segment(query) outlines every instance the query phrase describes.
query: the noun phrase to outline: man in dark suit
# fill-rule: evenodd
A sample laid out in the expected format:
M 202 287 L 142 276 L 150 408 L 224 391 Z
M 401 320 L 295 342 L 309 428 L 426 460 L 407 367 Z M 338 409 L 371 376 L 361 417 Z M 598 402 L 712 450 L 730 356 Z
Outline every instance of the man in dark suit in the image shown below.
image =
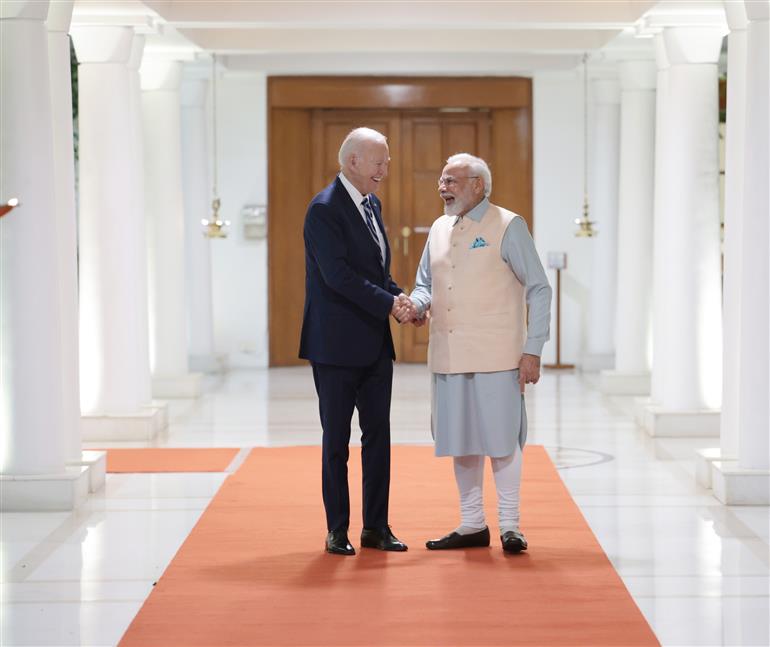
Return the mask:
M 362 434 L 363 520 L 361 546 L 401 552 L 408 548 L 393 535 L 388 524 L 388 508 L 390 469 L 390 408 L 394 350 L 389 324 L 389 315 L 406 322 L 416 313 L 412 303 L 390 277 L 390 251 L 381 216 L 381 203 L 374 194 L 387 175 L 390 154 L 384 135 L 368 128 L 357 128 L 346 137 L 339 150 L 340 173 L 333 182 L 313 198 L 307 210 L 304 228 L 306 259 L 306 295 L 299 357 L 311 360 L 323 431 L 322 448 L 322 485 L 328 532 L 324 549 L 332 554 L 355 555 L 347 535 L 350 514 L 347 468 L 352 412 L 357 407 Z

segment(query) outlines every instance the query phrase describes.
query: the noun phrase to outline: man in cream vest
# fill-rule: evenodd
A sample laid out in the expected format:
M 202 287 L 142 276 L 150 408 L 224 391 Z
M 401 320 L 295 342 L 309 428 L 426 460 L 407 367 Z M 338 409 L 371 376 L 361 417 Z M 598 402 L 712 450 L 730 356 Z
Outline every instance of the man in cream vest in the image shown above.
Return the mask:
M 460 495 L 461 525 L 447 535 L 426 544 L 430 550 L 490 546 L 490 534 L 484 515 L 482 489 L 485 456 L 490 456 L 498 497 L 499 528 L 503 551 L 517 553 L 527 548 L 526 540 L 519 527 L 519 492 L 526 427 L 524 386 L 539 381 L 541 351 L 549 336 L 551 290 L 524 219 L 488 201 L 492 185 L 490 169 L 482 159 L 463 153 L 448 158 L 437 187 L 445 205 L 445 214 L 433 222 L 417 273 L 415 289 L 410 297 L 420 313 L 416 326 L 430 320 L 428 362 L 432 377 L 432 428 L 437 456 L 453 456 L 455 476 Z

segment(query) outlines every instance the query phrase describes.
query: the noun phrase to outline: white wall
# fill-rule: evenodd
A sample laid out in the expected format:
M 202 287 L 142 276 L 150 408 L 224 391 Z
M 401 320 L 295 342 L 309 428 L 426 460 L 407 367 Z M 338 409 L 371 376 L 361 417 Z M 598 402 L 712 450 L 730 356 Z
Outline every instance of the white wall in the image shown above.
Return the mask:
M 268 358 L 267 327 L 267 241 L 244 241 L 242 234 L 240 208 L 246 202 L 265 203 L 267 194 L 267 163 L 266 84 L 264 76 L 239 76 L 232 74 L 219 79 L 218 97 L 220 152 L 219 174 L 223 216 L 233 222 L 227 240 L 212 241 L 212 259 L 214 271 L 214 319 L 216 352 L 229 354 L 230 365 L 266 366 Z M 549 73 L 534 77 L 534 203 L 535 241 L 544 263 L 548 251 L 565 251 L 568 255 L 568 270 L 562 273 L 562 361 L 578 361 L 584 352 L 590 269 L 591 240 L 574 238 L 576 227 L 573 222 L 582 212 L 583 154 L 583 115 L 582 80 L 578 73 Z M 551 341 L 545 347 L 544 362 L 555 360 L 555 305 L 554 301 Z M 549 279 L 555 281 L 553 272 L 549 270 Z
M 533 77 L 534 152 L 534 234 L 536 246 L 545 265 L 548 252 L 567 252 L 567 270 L 561 272 L 561 362 L 576 363 L 583 357 L 586 342 L 587 312 L 589 300 L 591 239 L 575 237 L 576 226 L 573 221 L 582 215 L 584 162 L 583 157 L 583 95 L 582 76 L 577 71 L 568 73 L 545 73 Z M 554 290 L 551 330 L 551 339 L 544 349 L 543 362 L 548 363 L 555 361 L 556 343 L 556 322 L 555 271 L 546 269 Z
M 219 190 L 222 204 L 219 216 L 232 222 L 227 239 L 212 240 L 213 296 L 215 352 L 226 354 L 230 366 L 266 366 L 268 361 L 267 284 L 267 240 L 244 240 L 241 210 L 244 204 L 267 204 L 267 137 L 266 82 L 264 75 L 252 74 L 225 74 L 218 77 L 217 92 L 219 158 Z

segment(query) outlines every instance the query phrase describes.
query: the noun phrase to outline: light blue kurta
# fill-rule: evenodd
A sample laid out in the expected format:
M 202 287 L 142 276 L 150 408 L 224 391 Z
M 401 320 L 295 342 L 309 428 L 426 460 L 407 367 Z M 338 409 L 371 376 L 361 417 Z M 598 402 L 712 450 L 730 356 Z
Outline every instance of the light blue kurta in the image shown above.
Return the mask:
M 500 457 L 512 455 L 516 445 L 523 447 L 526 439 L 526 413 L 523 396 L 518 387 L 518 369 L 490 373 L 432 374 L 432 431 L 437 456 L 482 455 Z M 551 290 L 531 236 L 523 219 L 515 217 L 505 231 L 501 246 L 501 256 L 524 287 L 529 309 L 527 335 L 523 349 L 524 353 L 540 356 L 544 343 L 549 339 Z M 431 302 L 431 274 L 429 248 L 430 233 L 416 275 L 415 288 L 409 297 L 423 313 Z M 485 199 L 464 216 L 480 222 L 489 206 L 489 200 Z M 462 217 L 458 217 L 454 224 L 459 223 Z

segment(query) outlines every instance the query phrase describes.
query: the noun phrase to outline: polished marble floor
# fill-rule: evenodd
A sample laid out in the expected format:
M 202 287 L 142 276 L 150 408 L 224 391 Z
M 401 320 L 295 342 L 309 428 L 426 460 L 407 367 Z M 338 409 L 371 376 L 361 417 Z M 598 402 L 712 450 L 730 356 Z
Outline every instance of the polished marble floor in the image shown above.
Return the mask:
M 770 510 L 766 507 L 725 507 L 695 484 L 694 450 L 715 445 L 714 439 L 652 439 L 633 425 L 631 398 L 602 396 L 587 376 L 550 373 L 528 392 L 529 442 L 546 445 L 572 495 L 663 645 L 770 645 Z M 0 556 L 2 571 L 0 645 L 115 645 L 175 553 L 225 478 L 226 474 L 108 475 L 106 487 L 75 513 L 7 513 L 0 515 Z M 309 368 L 235 371 L 222 378 L 207 378 L 205 395 L 197 401 L 175 401 L 170 404 L 171 426 L 152 445 L 240 447 L 319 444 L 320 437 L 315 396 Z M 429 444 L 428 374 L 424 366 L 396 366 L 392 419 L 393 443 Z

